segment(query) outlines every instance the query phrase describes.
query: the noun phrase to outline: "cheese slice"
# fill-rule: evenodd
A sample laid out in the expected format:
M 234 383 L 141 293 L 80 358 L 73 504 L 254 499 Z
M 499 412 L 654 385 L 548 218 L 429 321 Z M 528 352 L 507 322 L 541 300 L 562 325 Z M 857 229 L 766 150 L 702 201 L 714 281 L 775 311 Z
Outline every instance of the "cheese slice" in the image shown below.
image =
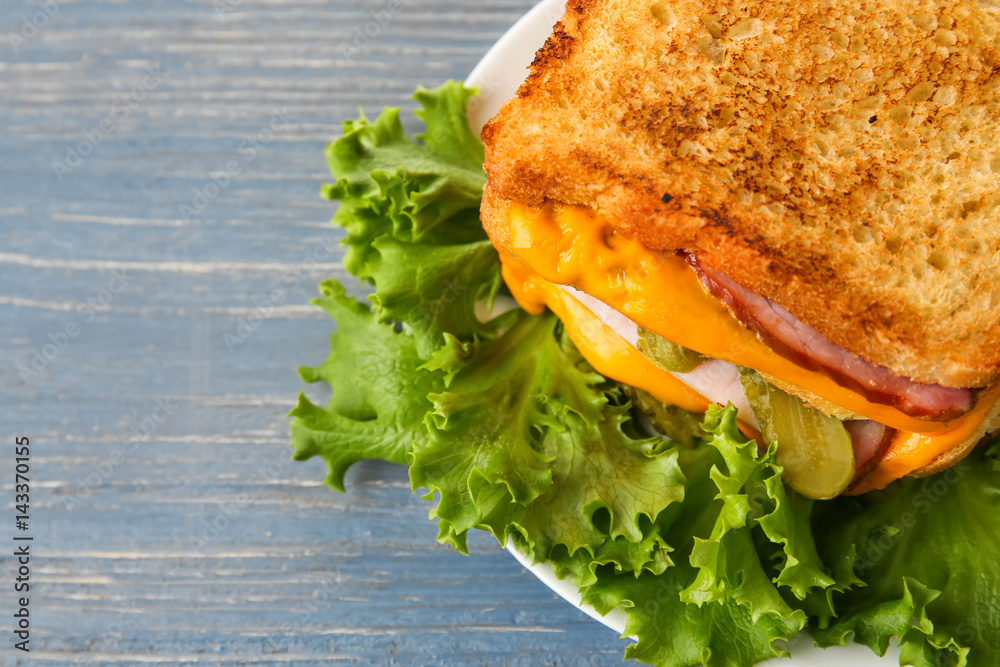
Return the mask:
M 859 485 L 851 491 L 852 495 L 883 488 L 894 480 L 932 464 L 936 458 L 957 446 L 972 439 L 978 440 L 987 434 L 988 430 L 985 420 L 995 412 L 997 399 L 1000 394 L 1000 384 L 986 390 L 987 400 L 979 402 L 978 406 L 961 421 L 948 429 L 930 434 L 906 432 L 897 432 L 892 441 L 886 454 L 880 462 L 878 467 L 865 476 Z
M 669 372 L 660 369 L 560 285 L 573 286 L 606 304 L 613 303 L 625 317 L 679 344 L 715 358 L 762 371 L 810 391 L 838 405 L 898 430 L 885 458 L 854 492 L 883 488 L 892 481 L 930 464 L 936 457 L 977 434 L 1000 400 L 1000 384 L 983 391 L 973 411 L 947 423 L 917 420 L 892 407 L 873 403 L 820 373 L 804 369 L 777 354 L 738 321 L 721 302 L 709 295 L 683 258 L 647 250 L 642 244 L 617 235 L 585 208 L 548 206 L 536 210 L 514 203 L 510 215 L 510 248 L 518 257 L 501 252 L 504 278 L 515 298 L 527 311 L 538 313 L 548 306 L 563 321 L 571 338 L 594 368 L 607 376 L 649 392 L 659 400 L 701 413 L 712 403 Z M 741 421 L 741 429 L 752 437 L 759 436 L 754 429 Z

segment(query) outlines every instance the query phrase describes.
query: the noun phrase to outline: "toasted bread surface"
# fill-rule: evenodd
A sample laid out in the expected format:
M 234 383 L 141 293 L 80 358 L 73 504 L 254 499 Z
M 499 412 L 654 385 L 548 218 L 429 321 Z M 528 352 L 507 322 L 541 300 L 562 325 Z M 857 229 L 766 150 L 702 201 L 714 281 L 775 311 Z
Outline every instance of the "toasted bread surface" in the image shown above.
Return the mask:
M 1000 404 L 999 402 L 978 430 L 971 436 L 951 449 L 939 455 L 929 464 L 913 472 L 908 476 L 915 477 L 925 477 L 949 468 L 962 460 L 972 452 L 976 446 L 983 442 L 986 437 L 997 432 L 1000 427 Z
M 905 377 L 952 386 L 984 386 L 1000 379 L 1000 2 L 996 0 L 937 2 L 754 0 L 729 6 L 709 0 L 570 0 L 563 18 L 537 55 L 524 85 L 483 130 L 489 179 L 482 215 L 487 228 L 498 228 L 503 205 L 491 205 L 491 198 L 539 204 L 546 199 L 587 206 L 612 219 L 620 231 L 654 249 L 691 251 L 705 264 L 779 304 L 843 348 Z

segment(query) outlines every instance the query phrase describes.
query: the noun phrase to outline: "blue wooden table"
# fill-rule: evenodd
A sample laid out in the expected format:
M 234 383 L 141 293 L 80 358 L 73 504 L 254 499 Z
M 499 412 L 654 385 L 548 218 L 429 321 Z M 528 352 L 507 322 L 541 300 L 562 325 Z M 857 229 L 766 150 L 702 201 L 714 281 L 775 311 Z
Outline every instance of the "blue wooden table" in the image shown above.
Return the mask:
M 404 468 L 361 463 L 348 474 L 346 496 L 321 487 L 322 462 L 291 463 L 286 415 L 302 385 L 294 368 L 324 359 L 331 322 L 308 302 L 321 278 L 342 275 L 331 204 L 317 195 L 327 175 L 322 149 L 361 104 L 374 113 L 387 104 L 410 108 L 413 88 L 463 76 L 533 0 L 259 0 L 28 2 L 0 1 L 0 403 L 4 412 L 0 458 L 0 665 L 127 664 L 268 665 L 366 664 L 607 665 L 618 663 L 624 645 L 617 637 L 553 595 L 484 534 L 470 539 L 471 558 L 436 544 L 427 504 L 411 494 Z M 30 654 L 14 648 L 14 536 L 30 536 Z M 27 532 L 15 529 L 15 440 L 30 437 L 30 522 Z M 324 400 L 321 387 L 307 388 L 314 400 Z

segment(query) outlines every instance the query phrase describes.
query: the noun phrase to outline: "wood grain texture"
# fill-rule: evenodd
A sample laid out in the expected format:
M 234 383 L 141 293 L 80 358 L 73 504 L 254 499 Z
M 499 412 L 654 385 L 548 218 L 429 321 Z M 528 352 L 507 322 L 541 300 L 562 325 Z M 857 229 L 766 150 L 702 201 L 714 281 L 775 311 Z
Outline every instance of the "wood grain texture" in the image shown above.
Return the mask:
M 357 54 L 345 48 L 386 3 L 339 0 L 115 1 L 64 2 L 33 32 L 22 22 L 36 20 L 41 4 L 5 1 L 0 7 L 0 403 L 4 408 L 0 518 L 0 665 L 128 664 L 273 665 L 365 664 L 600 665 L 618 663 L 623 642 L 552 594 L 484 534 L 470 539 L 471 559 L 436 544 L 427 504 L 412 495 L 403 468 L 367 462 L 351 469 L 344 496 L 321 487 L 322 462 L 290 462 L 286 414 L 302 385 L 294 369 L 325 357 L 330 321 L 307 304 L 321 278 L 341 276 L 331 205 L 317 196 L 327 174 L 321 150 L 360 105 L 374 113 L 384 105 L 410 107 L 413 87 L 463 77 L 532 0 L 408 0 Z M 32 439 L 32 653 L 11 650 L 12 441 L 22 433 Z M 227 346 L 223 337 L 261 308 L 265 317 L 239 345 Z M 239 171 L 215 191 L 210 185 L 233 161 Z M 69 326 L 76 333 L 62 349 L 45 347 Z M 25 378 L 36 351 L 51 357 Z M 210 197 L 190 215 L 197 191 Z M 270 138 L 265 131 L 276 116 L 282 119 Z M 246 148 L 249 136 L 258 138 L 253 156 Z M 307 388 L 313 399 L 323 399 L 321 387 Z

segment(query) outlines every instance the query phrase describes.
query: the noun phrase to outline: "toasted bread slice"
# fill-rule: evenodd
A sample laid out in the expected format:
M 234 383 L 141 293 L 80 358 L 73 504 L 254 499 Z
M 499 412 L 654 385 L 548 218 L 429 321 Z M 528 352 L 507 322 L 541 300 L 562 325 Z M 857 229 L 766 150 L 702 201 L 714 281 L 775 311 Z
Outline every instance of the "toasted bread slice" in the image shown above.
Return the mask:
M 615 220 L 620 231 L 657 250 L 687 249 L 709 267 L 781 305 L 836 344 L 873 363 L 915 380 L 964 387 L 984 386 L 1000 380 L 1000 4 L 995 0 L 940 2 L 754 0 L 729 6 L 709 0 L 571 0 L 550 38 L 538 52 L 525 84 L 483 130 L 490 183 L 487 194 L 535 205 L 546 199 L 587 206 Z M 488 226 L 491 208 L 487 200 L 482 213 Z

